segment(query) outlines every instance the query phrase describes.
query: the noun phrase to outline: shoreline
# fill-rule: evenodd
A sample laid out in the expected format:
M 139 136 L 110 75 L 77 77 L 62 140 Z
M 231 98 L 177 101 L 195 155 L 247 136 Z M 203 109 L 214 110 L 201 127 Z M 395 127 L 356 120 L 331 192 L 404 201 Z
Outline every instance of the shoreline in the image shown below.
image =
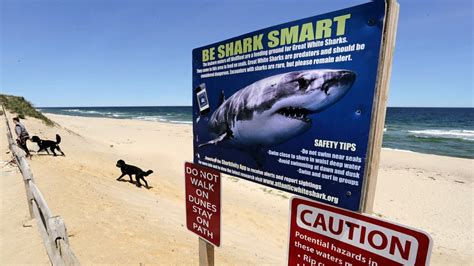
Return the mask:
M 144 119 L 146 118 L 141 119 L 135 118 L 136 119 L 129 118 L 125 118 L 127 117 L 122 118 L 118 116 L 109 117 L 97 116 L 86 116 L 76 115 L 70 114 L 72 115 L 62 114 L 49 113 L 41 111 L 40 112 L 47 116 L 49 115 L 58 116 L 63 116 L 70 117 L 68 116 L 75 117 L 95 118 L 113 119 L 126 120 L 140 121 L 153 122 L 163 123 L 178 124 L 191 125 L 194 123 L 191 121 L 183 121 L 169 120 L 169 121 L 157 119 Z
M 61 127 L 48 127 L 38 120 L 29 118 L 23 121 L 30 134 L 50 138 L 57 134 L 61 135 L 61 149 L 66 153 L 66 157 L 59 156 L 35 155 L 30 162 L 35 179 L 54 215 L 61 215 L 66 223 L 71 246 L 82 264 L 102 263 L 117 264 L 159 263 L 164 264 L 195 264 L 197 260 L 197 237 L 186 229 L 183 171 L 184 161 L 192 161 L 192 127 L 188 125 L 121 119 L 96 118 L 47 114 Z M 471 170 L 474 160 L 434 155 L 384 150 L 381 154 L 373 214 L 388 220 L 423 230 L 431 234 L 434 240 L 432 265 L 461 264 L 472 264 L 472 202 L 473 180 Z M 222 181 L 222 245 L 215 253 L 216 264 L 285 264 L 288 236 L 288 205 L 291 194 L 224 174 Z M 120 159 L 145 169 L 151 169 L 155 172 L 146 178 L 152 189 L 137 188 L 128 182 L 115 181 L 121 172 L 114 164 Z M 3 228 L 0 237 L 11 250 L 23 250 L 21 241 L 7 236 L 8 230 Z M 4 201 L 7 209 L 11 209 L 10 204 L 14 202 L 22 203 L 23 212 L 27 211 L 24 193 L 8 194 L 8 199 Z M 7 259 L 1 258 L 0 262 L 19 263 L 26 260 L 12 252 Z M 36 150 L 36 145 L 30 142 L 29 149 Z

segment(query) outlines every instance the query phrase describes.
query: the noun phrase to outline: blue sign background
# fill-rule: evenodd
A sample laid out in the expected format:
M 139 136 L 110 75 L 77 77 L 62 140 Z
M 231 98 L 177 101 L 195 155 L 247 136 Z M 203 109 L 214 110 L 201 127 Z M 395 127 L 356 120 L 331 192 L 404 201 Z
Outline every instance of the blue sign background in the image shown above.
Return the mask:
M 325 195 L 319 197 L 315 197 L 305 192 L 257 181 L 262 184 L 287 191 L 350 210 L 359 210 L 361 197 L 371 119 L 371 115 L 376 85 L 376 79 L 384 20 L 385 6 L 383 2 L 379 1 L 279 25 L 257 31 L 193 50 L 193 105 L 194 163 L 201 165 L 205 157 L 218 158 L 248 167 L 310 182 L 321 186 L 321 190 L 313 190 Z M 356 75 L 356 79 L 351 89 L 340 101 L 322 112 L 311 115 L 312 123 L 312 128 L 303 134 L 276 146 L 268 148 L 264 152 L 266 156 L 262 166 L 256 165 L 255 160 L 248 152 L 219 145 L 210 145 L 202 147 L 197 146 L 216 137 L 209 133 L 208 120 L 219 106 L 222 90 L 227 99 L 241 89 L 261 79 L 275 75 L 295 71 L 312 69 L 345 69 L 353 71 Z M 350 53 L 352 57 L 351 61 L 296 67 L 276 69 L 229 75 L 218 77 L 201 78 L 201 74 L 197 74 L 197 69 L 205 68 L 202 61 L 202 50 L 206 49 L 230 42 L 263 33 L 263 44 L 266 51 L 267 35 L 271 31 L 328 18 L 329 19 L 349 13 L 351 17 L 347 21 L 344 37 L 348 39 L 348 44 L 361 43 L 365 44 L 365 50 Z M 277 162 L 278 158 L 265 153 L 269 149 L 275 151 L 301 155 L 302 149 L 319 151 L 362 158 L 361 169 L 357 171 L 360 175 L 357 186 L 300 174 L 296 171 L 294 166 L 285 165 Z M 358 144 L 356 151 L 346 151 L 315 147 L 314 139 L 339 141 Z M 204 115 L 200 113 L 194 89 L 202 83 L 206 84 L 207 92 L 210 108 L 210 112 Z M 280 183 L 298 187 L 298 184 L 291 184 L 282 181 Z M 337 198 L 337 201 L 328 200 L 327 196 Z M 270 179 L 262 175 L 256 175 L 264 179 Z M 293 54 L 294 50 L 282 54 Z M 318 56 L 310 58 L 320 58 L 325 56 Z M 212 167 L 212 163 L 204 166 Z M 307 187 L 302 188 L 312 190 Z

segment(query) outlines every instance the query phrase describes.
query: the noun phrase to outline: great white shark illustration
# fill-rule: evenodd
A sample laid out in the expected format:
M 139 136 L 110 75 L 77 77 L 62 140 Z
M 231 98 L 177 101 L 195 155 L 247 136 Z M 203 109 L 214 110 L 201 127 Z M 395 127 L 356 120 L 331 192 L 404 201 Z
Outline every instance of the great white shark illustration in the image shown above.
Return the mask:
M 214 139 L 201 144 L 197 147 L 212 145 L 222 145 L 250 150 L 257 150 L 277 145 L 282 143 L 309 130 L 313 124 L 309 115 L 320 112 L 333 105 L 345 96 L 354 83 L 356 76 L 354 72 L 347 70 L 322 69 L 318 70 L 296 71 L 273 76 L 257 81 L 238 91 L 226 100 L 222 98 L 222 103 L 211 116 L 208 125 Z

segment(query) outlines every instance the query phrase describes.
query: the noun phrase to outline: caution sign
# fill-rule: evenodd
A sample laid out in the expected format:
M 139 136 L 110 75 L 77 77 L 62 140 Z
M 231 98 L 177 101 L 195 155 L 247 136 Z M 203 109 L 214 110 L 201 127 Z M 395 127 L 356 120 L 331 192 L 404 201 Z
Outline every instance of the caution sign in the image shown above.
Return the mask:
M 210 169 L 190 163 L 185 163 L 185 183 L 186 205 L 186 220 L 188 229 L 215 246 L 220 246 L 220 209 L 221 177 L 218 171 Z
M 428 265 L 432 246 L 431 237 L 425 232 L 365 215 L 348 211 L 299 198 L 293 197 L 290 204 L 290 228 L 288 265 L 370 265 L 374 266 L 399 265 Z

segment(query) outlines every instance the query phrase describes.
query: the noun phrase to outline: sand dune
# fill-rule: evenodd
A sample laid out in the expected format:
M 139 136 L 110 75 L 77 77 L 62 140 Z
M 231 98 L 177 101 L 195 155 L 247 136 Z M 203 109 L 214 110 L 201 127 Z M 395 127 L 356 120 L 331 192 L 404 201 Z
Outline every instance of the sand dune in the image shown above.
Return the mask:
M 31 134 L 53 139 L 56 132 L 62 136 L 61 146 L 67 157 L 54 157 L 41 154 L 30 160 L 33 174 L 53 213 L 62 216 L 68 228 L 71 246 L 82 264 L 100 263 L 117 264 L 198 264 L 198 238 L 185 228 L 184 189 L 183 162 L 192 160 L 192 126 L 140 121 L 48 115 L 62 127 L 49 128 L 33 118 L 23 121 Z M 474 160 L 383 150 L 376 195 L 375 214 L 393 221 L 423 229 L 431 234 L 435 242 L 432 258 L 432 265 L 471 264 L 473 254 L 473 191 L 472 172 Z M 222 247 L 215 250 L 216 264 L 286 264 L 287 249 L 289 194 L 226 175 L 222 182 Z M 1 227 L 1 264 L 34 263 L 48 264 L 47 257 L 35 227 L 23 227 L 22 222 L 30 223 L 22 181 L 17 170 L 8 166 L 1 169 L 2 222 Z M 119 158 L 155 172 L 147 178 L 152 189 L 138 188 L 128 182 L 115 181 L 121 172 L 114 165 Z M 2 162 L 10 159 L 6 153 L 6 139 L 2 138 Z M 21 231 L 22 237 L 14 237 L 14 230 Z M 36 145 L 30 143 L 30 149 L 37 149 Z

